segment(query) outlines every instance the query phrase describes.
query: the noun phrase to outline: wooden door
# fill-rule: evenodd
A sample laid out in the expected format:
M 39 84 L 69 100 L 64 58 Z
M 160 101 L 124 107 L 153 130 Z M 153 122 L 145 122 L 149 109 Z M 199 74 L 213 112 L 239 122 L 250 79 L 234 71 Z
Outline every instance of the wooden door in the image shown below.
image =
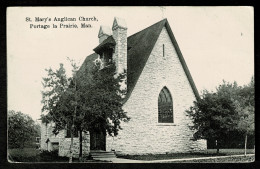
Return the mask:
M 90 132 L 90 150 L 102 150 L 106 151 L 106 137 L 104 133 L 103 132 L 97 133 L 99 132 Z

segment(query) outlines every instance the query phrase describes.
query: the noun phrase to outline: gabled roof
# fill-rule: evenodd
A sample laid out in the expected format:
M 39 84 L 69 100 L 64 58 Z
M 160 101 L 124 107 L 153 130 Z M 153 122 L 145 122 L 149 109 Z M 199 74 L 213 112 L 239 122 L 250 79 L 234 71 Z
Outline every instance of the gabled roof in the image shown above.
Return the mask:
M 113 37 L 114 36 L 110 36 L 106 39 L 95 48 L 93 50 L 97 53 L 103 48 L 108 47 L 108 49 L 111 45 L 112 46 L 116 45 L 116 43 Z
M 194 93 L 196 98 L 199 99 L 200 97 L 196 87 L 187 66 L 185 61 L 180 50 L 176 40 L 173 34 L 167 19 L 163 19 L 165 20 L 160 21 L 141 31 L 134 34 L 127 38 L 127 50 L 128 48 L 127 55 L 127 94 L 124 100 L 124 104 L 128 100 L 142 72 L 158 38 L 164 26 L 165 26 L 167 31 L 174 46 L 183 68 L 190 84 Z M 89 69 L 88 67 L 90 63 L 92 64 L 94 60 L 99 56 L 94 53 L 87 57 L 81 67 L 82 71 L 85 66 Z
M 98 57 L 98 54 L 94 53 L 86 57 L 84 61 L 79 69 L 77 73 L 77 77 L 81 79 L 82 80 L 88 81 L 85 83 L 91 83 L 92 79 L 90 75 L 91 75 L 91 71 L 93 68 L 95 59 L 99 58 Z
M 127 42 L 128 47 L 127 56 L 127 94 L 125 98 L 125 102 L 129 98 L 138 80 L 147 61 L 162 30 L 165 25 L 171 40 L 176 50 L 177 54 L 179 58 L 186 75 L 194 93 L 196 98 L 199 99 L 199 94 L 192 78 L 185 61 L 180 50 L 176 40 L 173 34 L 167 19 L 163 19 L 165 20 L 160 21 L 141 31 L 128 37 Z
M 101 37 L 103 35 L 108 35 L 108 36 L 112 35 L 112 33 L 111 29 L 107 26 L 102 25 L 100 28 L 98 35 L 98 37 Z

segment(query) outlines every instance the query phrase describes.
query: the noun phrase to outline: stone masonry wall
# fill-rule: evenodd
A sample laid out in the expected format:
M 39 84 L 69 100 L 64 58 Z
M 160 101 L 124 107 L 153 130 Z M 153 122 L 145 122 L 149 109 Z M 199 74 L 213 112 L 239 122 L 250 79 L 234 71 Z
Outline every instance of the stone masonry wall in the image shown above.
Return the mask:
M 193 103 L 195 96 L 180 62 L 175 49 L 165 28 L 164 27 L 157 41 L 133 91 L 130 97 L 124 106 L 124 109 L 132 119 L 127 123 L 122 123 L 123 130 L 119 132 L 118 136 L 114 138 L 107 136 L 106 151 L 113 150 L 120 154 L 144 154 L 151 153 L 156 154 L 160 153 L 181 152 L 187 152 L 206 149 L 206 140 L 193 141 L 191 140 L 193 133 L 189 128 L 192 123 L 185 110 L 189 108 Z M 173 109 L 174 123 L 158 123 L 158 97 L 161 90 L 165 86 L 168 88 L 172 96 L 173 102 Z M 165 55 L 163 58 L 163 43 L 165 47 Z
M 53 129 L 54 123 L 52 122 L 47 124 L 45 123 L 41 123 L 41 149 L 44 150 L 52 151 L 53 150 L 52 147 L 52 142 L 59 142 L 59 138 L 61 138 L 65 137 L 65 132 L 64 130 L 60 131 L 57 135 L 53 134 Z M 51 140 L 50 141 L 46 143 L 47 139 Z
M 70 156 L 70 152 L 71 138 L 62 138 L 60 139 L 59 150 L 59 156 L 64 156 L 68 157 Z M 85 156 L 89 155 L 90 147 L 90 137 L 89 133 L 83 133 L 82 136 L 83 136 L 82 141 L 82 152 L 83 156 Z M 79 156 L 79 137 L 75 137 L 77 138 L 73 138 L 73 157 L 78 158 Z
M 46 131 L 47 127 L 46 129 L 46 124 L 41 122 L 41 135 L 40 148 L 43 150 L 47 150 L 47 146 L 45 142 L 46 142 L 47 138 L 47 134 Z
M 117 72 L 119 73 L 123 73 L 124 69 L 127 70 L 127 29 L 118 27 L 114 30 L 113 31 L 113 38 L 115 39 L 116 43 L 115 50 L 113 56 L 113 58 L 116 62 Z
M 41 149 L 44 150 L 52 151 L 53 150 L 52 143 L 59 143 L 59 156 L 65 156 L 69 157 L 70 154 L 69 151 L 70 146 L 71 138 L 66 138 L 66 131 L 64 130 L 60 131 L 59 134 L 56 135 L 52 133 L 54 123 L 49 123 L 48 122 L 47 127 L 45 123 L 41 123 Z M 84 133 L 82 134 L 83 138 L 82 147 L 83 155 L 88 155 L 90 150 L 90 138 L 89 133 Z M 77 158 L 79 154 L 79 137 L 77 137 L 73 139 L 73 151 L 74 157 L 76 157 Z M 50 141 L 46 143 L 47 139 L 51 140 Z

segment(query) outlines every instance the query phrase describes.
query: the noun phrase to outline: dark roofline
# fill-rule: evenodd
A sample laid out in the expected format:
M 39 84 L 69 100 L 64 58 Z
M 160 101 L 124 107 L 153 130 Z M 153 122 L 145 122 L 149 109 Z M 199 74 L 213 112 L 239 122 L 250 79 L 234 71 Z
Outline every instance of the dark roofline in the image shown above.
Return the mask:
M 140 76 L 141 75 L 144 68 L 146 64 L 147 60 L 148 60 L 153 48 L 154 48 L 155 45 L 159 37 L 160 36 L 157 36 L 156 35 L 155 40 L 151 41 L 153 43 L 152 46 L 151 51 L 150 49 L 149 54 L 146 60 L 145 59 L 145 63 L 141 70 L 141 72 L 138 76 L 136 81 L 135 81 L 131 90 L 128 90 L 128 87 L 127 90 L 127 94 L 123 101 L 123 104 L 129 99 L 135 87 L 136 83 L 137 83 Z M 146 30 L 155 25 L 161 23 L 159 22 L 163 23 L 163 26 L 167 20 L 168 19 L 164 19 L 160 21 L 138 32 L 128 37 L 129 38 L 137 34 Z M 163 29 L 161 29 L 158 34 L 159 35 L 160 35 L 160 34 L 162 30 Z
M 99 53 L 100 49 L 101 51 L 103 47 L 104 49 L 105 47 L 110 48 L 113 46 L 115 46 L 116 43 L 112 35 L 110 36 L 108 36 L 107 39 L 106 39 L 96 47 L 93 49 L 96 53 Z
M 168 33 L 173 44 L 175 48 L 179 59 L 181 63 L 185 73 L 187 77 L 194 94 L 197 100 L 201 99 L 200 98 L 199 94 L 192 77 L 184 59 L 174 35 L 171 29 L 167 19 L 164 19 L 160 21 L 138 32 L 128 37 L 128 38 L 148 29 L 156 24 L 160 23 L 160 22 L 164 25 L 160 27 L 160 31 L 158 35 L 155 40 L 156 41 L 151 41 L 153 42 L 151 51 L 149 51 L 149 55 L 150 56 L 151 53 L 158 39 L 163 27 L 165 26 Z M 126 96 L 123 101 L 123 105 L 129 99 L 131 95 L 140 76 L 141 75 L 144 68 L 145 66 L 141 69 L 141 73 L 137 76 L 139 76 L 135 82 L 131 90 L 126 91 L 129 92 Z M 146 65 L 147 60 L 148 60 L 149 56 L 146 61 L 145 60 L 145 65 Z
M 164 26 L 165 26 L 167 31 L 174 46 L 177 53 L 179 59 L 186 75 L 191 87 L 194 94 L 197 100 L 201 99 L 200 98 L 199 94 L 191 75 L 189 70 L 184 59 L 177 42 L 172 31 L 168 22 L 167 19 L 164 19 L 160 21 L 136 33 L 128 37 L 127 39 L 134 38 L 136 37 L 134 36 L 138 36 L 137 34 L 150 30 L 146 30 L 150 28 L 155 32 L 154 37 L 153 35 L 151 40 L 150 38 L 150 43 L 149 48 L 147 48 L 145 56 L 143 56 L 144 58 L 143 62 L 137 74 L 135 79 L 131 85 L 131 87 L 128 86 L 127 89 L 127 93 L 124 99 L 123 100 L 123 105 L 129 99 L 143 70 L 150 55 L 155 45 Z M 97 57 L 97 54 L 95 52 L 87 57 L 86 58 L 81 67 L 86 64 L 90 61 L 94 61 L 92 60 Z M 80 72 L 83 71 L 82 68 L 80 68 Z M 127 46 L 130 47 L 132 46 Z M 134 56 L 137 57 L 139 56 Z M 157 27 L 156 25 L 157 23 Z
M 172 31 L 169 24 L 167 18 L 166 21 L 165 25 L 170 37 L 170 38 L 176 49 L 176 51 L 177 53 L 183 68 L 190 84 L 197 100 L 201 99 L 200 98 L 200 96 L 195 84 L 189 70 L 182 54 L 178 44 Z

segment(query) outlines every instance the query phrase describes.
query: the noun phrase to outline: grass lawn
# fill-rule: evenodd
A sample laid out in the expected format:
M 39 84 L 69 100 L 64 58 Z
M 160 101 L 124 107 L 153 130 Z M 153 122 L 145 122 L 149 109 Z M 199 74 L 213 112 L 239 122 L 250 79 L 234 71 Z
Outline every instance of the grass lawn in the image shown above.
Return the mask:
M 235 155 L 240 155 L 244 154 L 244 149 L 220 149 L 220 152 L 217 156 L 216 152 L 216 149 L 209 149 L 207 150 L 194 153 L 178 153 L 160 154 L 156 154 L 138 155 L 122 155 L 117 157 L 122 158 L 137 160 L 143 160 L 147 161 L 154 160 L 160 160 L 175 159 L 192 158 L 211 157 L 218 156 Z M 250 154 L 254 153 L 254 149 L 250 149 L 246 151 L 248 152 L 246 153 Z M 236 160 L 239 161 L 239 160 L 244 157 L 239 157 L 241 158 Z M 217 161 L 216 159 L 215 161 Z M 194 162 L 196 162 L 195 160 Z M 199 160 L 198 162 L 200 162 Z
M 42 154 L 43 155 L 41 155 L 39 150 L 34 148 L 26 148 L 22 149 L 8 149 L 9 157 L 9 161 L 12 162 L 64 162 L 68 161 L 68 158 L 66 157 L 59 157 L 48 155 L 50 156 Z
M 40 153 L 40 150 L 38 150 L 34 148 L 25 148 L 23 149 L 8 149 L 9 157 L 9 162 L 65 162 L 65 163 L 69 161 L 69 158 L 67 157 L 61 157 L 51 153 Z M 79 160 L 77 159 L 73 159 L 73 162 L 79 162 Z M 93 162 L 91 161 L 86 161 L 89 162 Z
M 185 161 L 181 161 L 171 162 L 174 163 L 243 163 L 254 162 L 255 160 L 255 156 L 240 156 L 238 157 L 230 157 L 222 158 L 206 159 L 192 160 L 186 161 L 184 160 Z
M 60 157 L 52 153 L 40 153 L 40 151 L 34 148 L 25 148 L 23 149 L 10 149 L 8 150 L 9 156 L 9 162 L 63 162 L 68 163 L 68 157 Z M 157 160 L 178 159 L 191 158 L 208 157 L 212 157 L 216 156 L 216 150 L 214 149 L 208 149 L 208 150 L 200 152 L 192 153 L 182 153 L 162 154 L 158 154 L 136 155 L 131 155 L 117 156 L 120 158 L 132 159 L 137 160 L 143 160 L 147 161 L 152 160 Z M 208 163 L 215 162 L 230 163 L 235 162 L 233 163 L 242 162 L 252 162 L 255 160 L 255 156 L 244 156 L 240 157 L 231 157 L 212 159 L 203 159 L 187 161 L 174 161 L 177 163 L 185 162 L 186 163 Z M 220 153 L 219 156 L 232 155 L 240 155 L 244 154 L 244 150 L 242 149 L 220 149 Z M 246 153 L 250 154 L 254 153 L 254 149 L 249 149 Z M 102 162 L 100 161 L 95 161 L 92 160 L 88 161 L 85 162 Z M 79 160 L 77 159 L 73 159 L 73 162 L 79 162 Z
M 244 154 L 244 149 L 220 149 L 220 153 L 227 155 L 238 155 L 242 154 L 240 155 Z M 208 149 L 203 152 L 211 154 L 216 153 L 216 149 Z M 256 153 L 254 151 L 254 149 L 247 149 L 247 154 L 252 154 Z

